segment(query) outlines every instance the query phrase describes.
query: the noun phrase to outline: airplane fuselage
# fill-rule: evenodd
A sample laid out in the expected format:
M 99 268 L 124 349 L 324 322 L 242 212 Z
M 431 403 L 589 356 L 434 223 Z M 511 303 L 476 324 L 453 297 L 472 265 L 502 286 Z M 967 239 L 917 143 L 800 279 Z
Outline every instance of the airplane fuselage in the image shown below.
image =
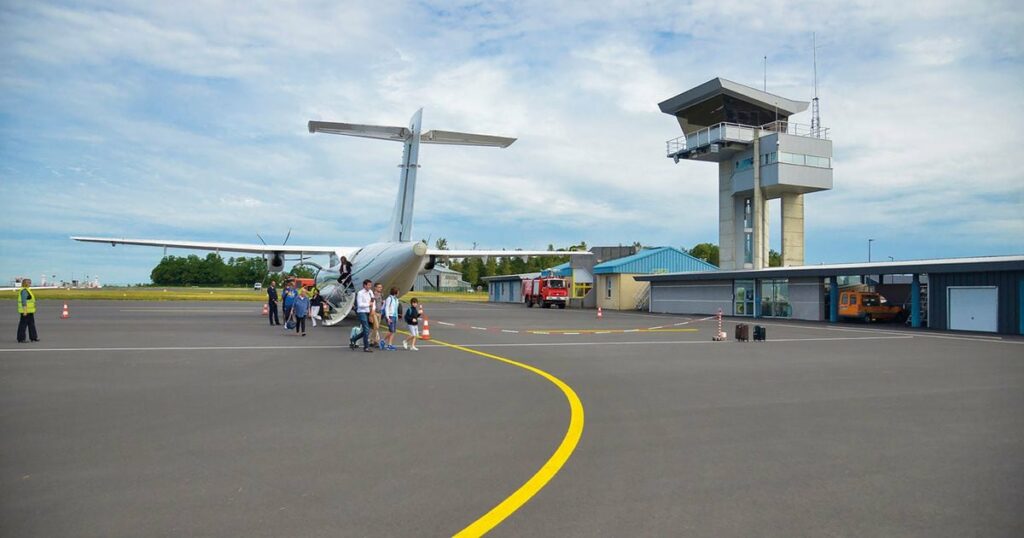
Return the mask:
M 412 289 L 417 276 L 425 267 L 428 261 L 426 244 L 419 242 L 383 242 L 367 245 L 348 255 L 352 266 L 351 287 L 346 287 L 345 283 L 341 282 L 340 263 L 320 270 L 316 277 L 317 286 L 321 294 L 342 317 L 348 314 L 352 306 L 351 291 L 360 289 L 364 280 L 382 284 L 386 295 L 392 287 L 399 289 L 399 297 Z

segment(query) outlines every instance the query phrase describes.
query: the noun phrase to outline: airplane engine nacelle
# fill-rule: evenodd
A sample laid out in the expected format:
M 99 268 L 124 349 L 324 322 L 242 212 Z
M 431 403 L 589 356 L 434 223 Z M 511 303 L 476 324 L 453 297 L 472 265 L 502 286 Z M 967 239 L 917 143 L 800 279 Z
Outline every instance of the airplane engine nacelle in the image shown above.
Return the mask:
M 285 261 L 284 257 L 281 253 L 275 252 L 268 260 L 268 270 L 273 273 L 282 272 L 284 269 L 284 265 Z

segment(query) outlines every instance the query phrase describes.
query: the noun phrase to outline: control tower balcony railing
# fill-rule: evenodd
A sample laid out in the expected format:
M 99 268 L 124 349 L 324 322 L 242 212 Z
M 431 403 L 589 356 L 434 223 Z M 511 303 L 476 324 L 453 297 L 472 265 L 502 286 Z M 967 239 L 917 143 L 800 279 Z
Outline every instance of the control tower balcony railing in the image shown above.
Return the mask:
M 668 157 L 679 157 L 683 154 L 699 148 L 723 142 L 733 142 L 745 144 L 752 143 L 758 131 L 777 132 L 798 136 L 828 139 L 829 129 L 825 128 L 816 128 L 803 124 L 798 124 L 787 121 L 774 121 L 759 127 L 733 123 L 721 123 L 704 128 L 689 134 L 666 141 L 666 151 Z

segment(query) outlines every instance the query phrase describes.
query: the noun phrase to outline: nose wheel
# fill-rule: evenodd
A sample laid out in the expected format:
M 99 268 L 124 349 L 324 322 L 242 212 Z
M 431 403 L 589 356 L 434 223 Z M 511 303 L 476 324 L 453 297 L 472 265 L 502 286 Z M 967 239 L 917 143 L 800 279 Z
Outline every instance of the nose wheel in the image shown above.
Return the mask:
M 329 285 L 320 290 L 321 295 L 326 301 L 330 307 L 330 311 L 327 315 L 323 317 L 323 324 L 327 326 L 332 326 L 341 322 L 352 310 L 355 302 L 355 291 L 339 284 L 334 285 Z

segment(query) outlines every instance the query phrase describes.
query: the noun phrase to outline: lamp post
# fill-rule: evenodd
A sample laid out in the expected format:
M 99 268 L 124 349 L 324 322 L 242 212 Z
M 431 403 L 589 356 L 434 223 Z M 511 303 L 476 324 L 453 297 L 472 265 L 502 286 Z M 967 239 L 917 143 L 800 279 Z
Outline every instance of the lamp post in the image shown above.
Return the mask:
M 868 261 L 870 264 L 871 260 L 871 245 L 874 240 L 873 238 L 869 238 L 868 241 Z
M 888 257 L 891 263 L 892 262 L 894 261 L 894 257 L 892 256 L 888 256 Z

